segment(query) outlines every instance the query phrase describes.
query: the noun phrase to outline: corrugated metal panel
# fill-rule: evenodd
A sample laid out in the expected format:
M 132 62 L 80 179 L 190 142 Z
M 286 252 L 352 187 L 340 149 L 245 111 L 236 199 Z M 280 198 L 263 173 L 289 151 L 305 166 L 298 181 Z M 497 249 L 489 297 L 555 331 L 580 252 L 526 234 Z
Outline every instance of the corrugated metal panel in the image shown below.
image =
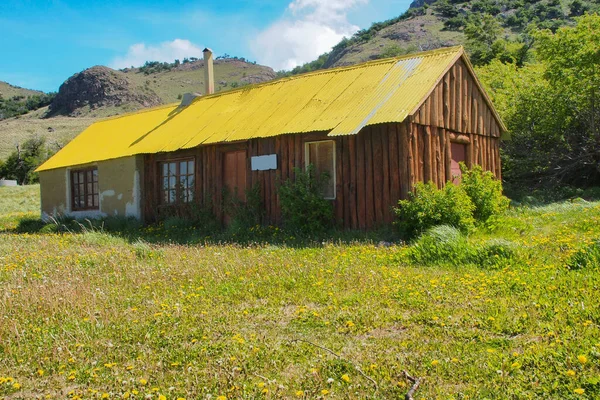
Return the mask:
M 110 159 L 137 154 L 133 149 L 136 142 L 142 140 L 147 133 L 169 118 L 170 114 L 176 109 L 177 105 L 170 105 L 109 119 L 94 123 L 38 168 L 37 171 L 46 170 Z
M 445 71 L 463 52 L 460 46 L 402 57 L 376 61 L 354 66 L 315 72 L 248 87 L 239 90 L 198 98 L 185 108 L 176 110 L 173 106 L 149 112 L 142 112 L 92 125 L 38 170 L 49 169 L 136 154 L 164 152 L 193 147 L 204 144 L 243 140 L 284 134 L 326 131 L 332 136 L 358 133 L 364 126 L 387 122 L 401 122 L 428 94 Z

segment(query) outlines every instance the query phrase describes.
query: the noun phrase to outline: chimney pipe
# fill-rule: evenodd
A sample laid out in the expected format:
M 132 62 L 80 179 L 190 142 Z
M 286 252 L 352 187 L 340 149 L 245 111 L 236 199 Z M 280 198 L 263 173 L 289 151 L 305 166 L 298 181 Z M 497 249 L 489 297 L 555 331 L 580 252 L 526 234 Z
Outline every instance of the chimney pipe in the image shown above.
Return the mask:
M 214 83 L 213 60 L 213 54 L 211 49 L 206 48 L 203 50 L 204 60 L 204 71 L 205 91 L 205 95 L 214 94 Z

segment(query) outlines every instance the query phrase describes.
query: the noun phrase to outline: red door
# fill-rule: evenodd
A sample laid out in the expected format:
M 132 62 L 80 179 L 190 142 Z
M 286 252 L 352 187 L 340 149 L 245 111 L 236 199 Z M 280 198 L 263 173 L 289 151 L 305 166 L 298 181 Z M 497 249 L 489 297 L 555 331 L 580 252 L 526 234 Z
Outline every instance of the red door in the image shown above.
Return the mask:
M 452 182 L 455 184 L 459 184 L 461 180 L 461 175 L 462 175 L 459 164 L 461 162 L 466 162 L 466 144 L 456 143 L 451 143 L 451 168 Z

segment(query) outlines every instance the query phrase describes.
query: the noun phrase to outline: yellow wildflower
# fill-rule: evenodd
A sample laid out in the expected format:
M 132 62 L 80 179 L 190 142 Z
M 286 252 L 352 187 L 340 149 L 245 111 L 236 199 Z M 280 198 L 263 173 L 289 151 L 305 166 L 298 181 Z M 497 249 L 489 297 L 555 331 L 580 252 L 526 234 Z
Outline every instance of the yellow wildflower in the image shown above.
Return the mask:
M 440 363 L 439 362 L 438 360 L 433 360 L 431 363 L 431 365 L 435 367 L 436 366 Z
M 351 382 L 351 380 L 349 376 L 350 375 L 344 374 L 341 377 L 341 378 L 344 382 L 349 383 Z
M 584 364 L 588 361 L 586 356 L 584 355 L 580 355 L 577 357 L 580 363 Z
M 578 388 L 574 390 L 574 393 L 581 395 L 585 393 L 585 390 L 581 388 Z
M 322 389 L 324 390 L 321 390 L 321 394 L 324 395 L 330 394 L 328 393 L 330 392 L 326 389 Z
M 149 382 L 146 379 L 142 378 L 139 381 L 139 382 L 141 385 L 145 385 Z
M 576 372 L 573 370 L 569 370 L 565 373 L 569 376 L 572 377 L 576 375 Z

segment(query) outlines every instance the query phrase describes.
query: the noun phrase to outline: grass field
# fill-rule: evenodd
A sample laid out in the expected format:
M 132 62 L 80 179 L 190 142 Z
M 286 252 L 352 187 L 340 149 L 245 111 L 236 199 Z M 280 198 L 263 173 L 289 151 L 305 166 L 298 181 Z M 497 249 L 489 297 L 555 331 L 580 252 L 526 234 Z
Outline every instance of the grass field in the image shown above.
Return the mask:
M 565 268 L 576 252 L 600 237 L 600 203 L 579 202 L 558 204 L 539 208 L 511 210 L 489 229 L 481 228 L 467 240 L 472 245 L 501 239 L 515 254 L 485 268 L 477 265 L 454 265 L 451 259 L 434 265 L 414 265 L 407 256 L 413 247 L 401 246 L 379 247 L 368 243 L 308 245 L 294 248 L 282 246 L 195 245 L 153 244 L 96 231 L 78 234 L 18 234 L 10 231 L 22 216 L 37 211 L 37 186 L 13 189 L 0 188 L 0 212 L 12 215 L 0 219 L 0 332 L 0 398 L 114 398 L 147 399 L 324 398 L 328 399 L 403 398 L 409 387 L 402 371 L 424 379 L 414 397 L 418 399 L 542 398 L 563 399 L 599 398 L 600 394 L 600 273 L 597 268 Z

